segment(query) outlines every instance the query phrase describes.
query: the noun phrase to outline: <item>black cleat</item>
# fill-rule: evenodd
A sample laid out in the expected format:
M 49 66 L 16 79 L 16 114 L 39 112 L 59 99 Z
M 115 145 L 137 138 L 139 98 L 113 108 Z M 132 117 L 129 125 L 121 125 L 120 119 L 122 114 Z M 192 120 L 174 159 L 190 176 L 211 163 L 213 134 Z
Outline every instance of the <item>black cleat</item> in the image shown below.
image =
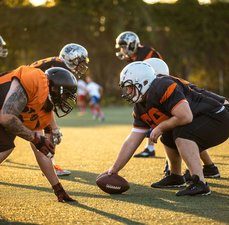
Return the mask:
M 205 178 L 219 178 L 220 176 L 220 174 L 218 168 L 213 164 L 211 165 L 204 165 L 203 168 L 203 173 Z
M 189 170 L 187 168 L 183 176 L 186 182 L 188 183 L 192 181 L 192 178 Z
M 155 183 L 153 183 L 152 182 L 151 187 L 156 188 L 175 188 L 184 187 L 186 185 L 183 176 L 174 174 L 170 174 L 172 175 L 169 175 L 165 177 L 159 181 Z
M 177 196 L 183 196 L 187 195 L 191 196 L 198 195 L 210 195 L 211 193 L 209 186 L 206 182 L 205 185 L 199 178 L 197 175 L 193 175 L 192 178 L 192 180 L 189 186 L 184 189 L 177 192 L 176 195 Z
M 146 158 L 155 157 L 155 150 L 151 151 L 150 152 L 148 148 L 145 148 L 144 151 L 143 151 L 140 153 L 134 155 L 134 157 L 139 158 Z
M 204 165 L 203 168 L 203 173 L 205 178 L 219 178 L 220 176 L 220 174 L 218 168 L 213 164 L 211 165 Z M 192 181 L 191 175 L 189 170 L 187 168 L 186 170 L 183 176 L 184 176 L 184 177 L 187 183 L 188 182 Z

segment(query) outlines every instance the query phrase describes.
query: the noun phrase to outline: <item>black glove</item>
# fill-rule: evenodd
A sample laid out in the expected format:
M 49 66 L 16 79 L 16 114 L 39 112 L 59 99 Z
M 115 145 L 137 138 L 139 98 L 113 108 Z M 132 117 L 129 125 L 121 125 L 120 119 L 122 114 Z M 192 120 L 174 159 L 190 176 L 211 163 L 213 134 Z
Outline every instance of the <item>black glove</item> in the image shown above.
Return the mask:
M 43 136 L 38 136 L 37 132 L 36 134 L 35 132 L 35 138 L 30 142 L 34 144 L 37 149 L 49 158 L 53 157 L 54 153 L 55 153 L 54 150 L 54 146 L 48 139 Z
M 65 192 L 65 191 L 62 186 L 61 183 L 59 183 L 53 186 L 52 187 L 56 196 L 57 196 L 59 202 L 68 202 L 77 201 L 73 199 Z

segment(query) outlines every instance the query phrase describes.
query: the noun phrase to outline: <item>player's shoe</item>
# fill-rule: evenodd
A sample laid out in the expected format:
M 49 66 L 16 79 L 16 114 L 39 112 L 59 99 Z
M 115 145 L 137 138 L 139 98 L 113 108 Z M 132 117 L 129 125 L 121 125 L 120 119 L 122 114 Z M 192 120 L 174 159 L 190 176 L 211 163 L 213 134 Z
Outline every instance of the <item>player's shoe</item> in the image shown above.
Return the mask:
M 58 177 L 59 176 L 67 176 L 71 174 L 71 172 L 67 170 L 62 169 L 59 165 L 54 165 L 54 169 Z
M 218 168 L 213 164 L 211 165 L 204 165 L 203 168 L 203 173 L 205 178 L 219 178 L 220 176 L 220 174 Z
M 188 169 L 186 169 L 184 175 L 183 176 L 186 182 L 188 183 L 192 180 L 190 172 Z
M 192 180 L 189 186 L 188 186 L 184 189 L 177 192 L 176 195 L 177 196 L 183 196 L 187 195 L 191 196 L 198 195 L 210 195 L 211 193 L 209 186 L 207 183 L 203 183 L 199 178 L 197 175 L 193 175 L 192 178 Z
M 172 174 L 169 175 L 163 178 L 159 181 L 155 183 L 153 183 L 152 182 L 151 187 L 156 188 L 175 188 L 184 187 L 186 185 L 185 182 L 184 177 L 180 175 Z
M 203 168 L 203 173 L 205 178 L 218 178 L 220 177 L 220 173 L 219 172 L 218 167 L 217 167 L 213 164 L 211 165 L 204 165 Z M 183 176 L 184 176 L 184 177 L 186 181 L 186 182 L 190 182 L 192 180 L 190 172 L 187 168 L 186 170 Z
M 150 158 L 155 157 L 155 150 L 151 151 L 150 152 L 148 148 L 145 148 L 144 151 L 143 151 L 139 153 L 134 155 L 134 157 L 139 158 Z

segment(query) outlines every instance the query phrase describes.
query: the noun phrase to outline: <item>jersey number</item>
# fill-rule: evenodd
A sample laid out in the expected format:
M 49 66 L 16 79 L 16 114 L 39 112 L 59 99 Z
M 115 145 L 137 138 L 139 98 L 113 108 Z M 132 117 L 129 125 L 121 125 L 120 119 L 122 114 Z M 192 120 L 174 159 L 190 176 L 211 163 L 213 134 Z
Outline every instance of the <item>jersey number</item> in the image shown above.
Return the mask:
M 151 109 L 147 111 L 149 112 L 141 115 L 141 119 L 146 123 L 148 124 L 153 128 L 154 128 L 159 124 L 165 120 L 167 120 L 169 117 L 165 115 L 165 114 L 161 112 L 156 108 L 151 108 Z

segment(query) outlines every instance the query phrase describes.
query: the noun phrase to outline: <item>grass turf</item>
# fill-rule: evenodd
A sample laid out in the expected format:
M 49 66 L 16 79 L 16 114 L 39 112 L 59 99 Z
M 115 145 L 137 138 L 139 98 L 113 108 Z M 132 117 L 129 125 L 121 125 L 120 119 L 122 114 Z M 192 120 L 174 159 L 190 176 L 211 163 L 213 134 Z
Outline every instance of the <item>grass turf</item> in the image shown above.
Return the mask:
M 163 175 L 163 170 L 165 161 L 163 149 L 161 143 L 156 144 L 156 158 L 144 159 L 132 158 L 120 174 L 129 181 L 131 188 L 125 193 L 121 195 L 109 195 L 103 192 L 95 185 L 96 176 L 110 167 L 116 158 L 122 143 L 132 127 L 131 108 L 127 107 L 110 107 L 105 109 L 106 119 L 104 123 L 92 120 L 89 111 L 83 116 L 78 116 L 76 111 L 65 118 L 57 120 L 64 135 L 62 144 L 57 148 L 55 159 L 56 163 L 72 172 L 71 176 L 61 178 L 61 182 L 71 196 L 77 199 L 78 203 L 64 204 L 57 202 L 49 184 L 39 169 L 28 143 L 19 138 L 15 140 L 16 148 L 6 161 L 0 167 L 0 224 L 46 224 L 50 225 L 67 224 L 164 224 L 229 224 L 228 174 L 229 175 L 228 153 L 229 141 L 210 150 L 210 154 L 221 172 L 221 179 L 207 179 L 211 187 L 212 195 L 204 197 L 175 197 L 176 190 L 156 189 L 150 188 L 151 182 L 159 180 Z M 141 151 L 144 147 L 146 141 L 144 141 L 137 151 Z

